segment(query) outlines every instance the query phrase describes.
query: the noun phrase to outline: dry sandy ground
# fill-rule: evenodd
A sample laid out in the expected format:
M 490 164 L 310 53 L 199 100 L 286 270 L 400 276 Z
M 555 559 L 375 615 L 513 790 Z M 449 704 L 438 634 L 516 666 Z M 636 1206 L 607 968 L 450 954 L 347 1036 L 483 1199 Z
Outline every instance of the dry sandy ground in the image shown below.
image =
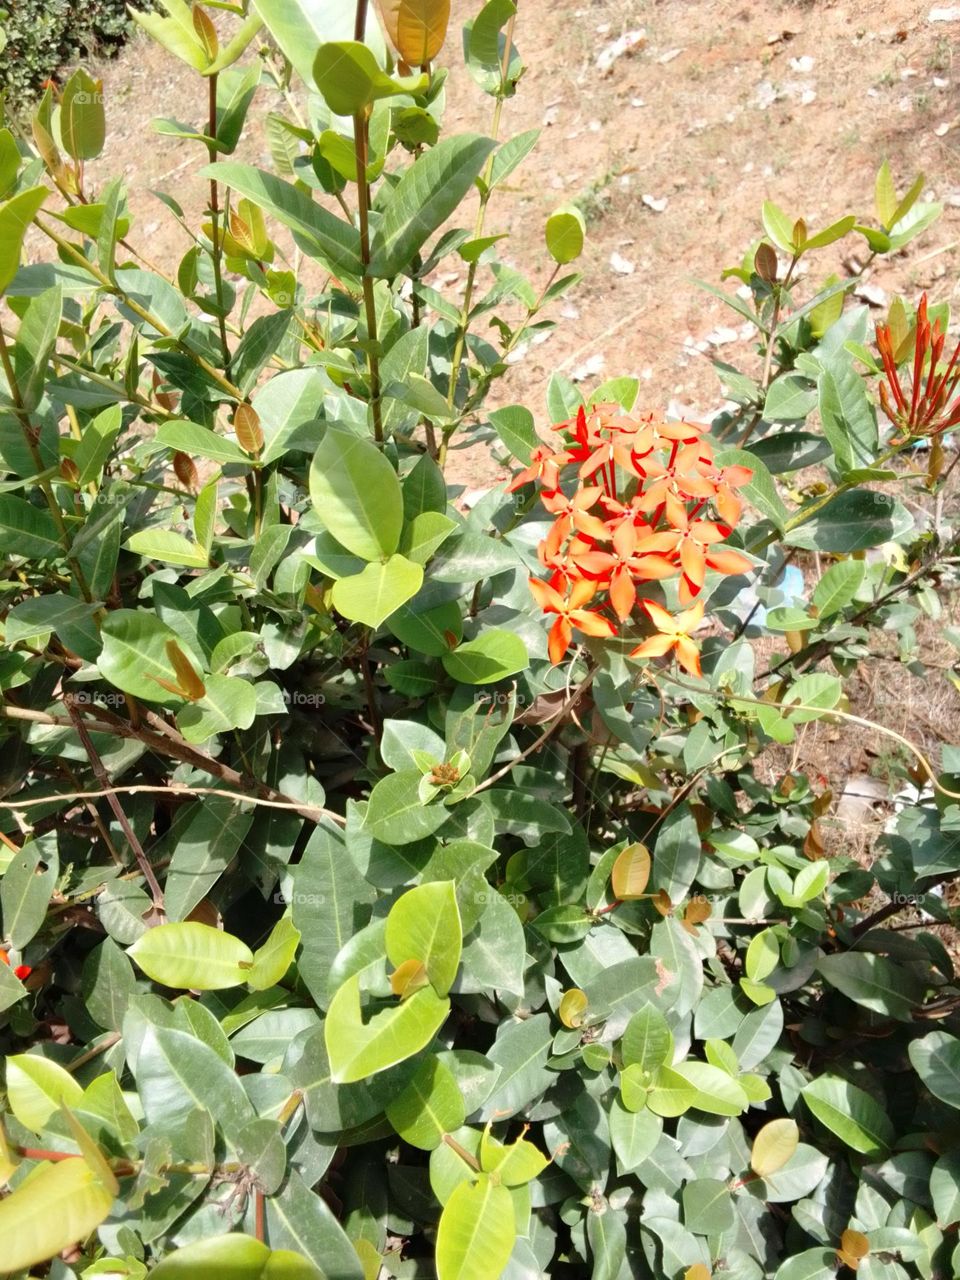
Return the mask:
M 503 401 L 521 400 L 543 417 L 545 383 L 554 368 L 589 379 L 632 372 L 645 379 L 651 408 L 674 401 L 706 414 L 723 399 L 709 356 L 758 369 L 760 364 L 735 315 L 692 282 L 698 278 L 718 286 L 722 267 L 735 264 L 760 233 L 759 206 L 768 197 L 815 229 L 849 212 L 870 217 L 875 170 L 886 157 L 902 188 L 923 170 L 931 194 L 947 203 L 942 220 L 904 255 L 877 268 L 870 282 L 889 293 L 929 288 L 934 299 L 955 291 L 960 195 L 956 156 L 960 110 L 960 66 L 954 67 L 960 20 L 929 21 L 934 6 L 893 0 L 863 4 L 812 0 L 520 0 L 515 40 L 529 68 L 504 113 L 502 137 L 540 126 L 541 142 L 490 208 L 488 231 L 510 231 L 501 256 L 542 283 L 550 267 L 543 244 L 543 222 L 556 205 L 576 200 L 589 218 L 583 283 L 552 311 L 560 326 L 545 342 L 528 347 L 498 394 Z M 160 263 L 175 262 L 189 243 L 150 189 L 168 189 L 192 213 L 203 209 L 202 149 L 153 134 L 149 121 L 158 114 L 200 121 L 197 78 L 160 49 L 138 38 L 119 61 L 104 68 L 110 135 L 104 157 L 89 170 L 93 183 L 123 167 L 138 220 L 131 238 Z M 461 66 L 453 68 L 448 91 L 448 129 L 488 131 L 491 106 Z M 278 94 L 262 88 L 239 157 L 268 163 L 261 123 L 267 111 L 284 108 Z M 602 73 L 597 61 L 612 41 L 639 32 L 643 41 Z M 460 22 L 478 9 L 477 0 L 454 0 L 449 45 L 458 41 Z M 460 462 L 461 479 L 491 479 L 489 461 L 475 457 Z M 823 256 L 823 274 L 863 242 L 854 236 Z M 453 261 L 441 273 L 446 292 L 464 284 Z

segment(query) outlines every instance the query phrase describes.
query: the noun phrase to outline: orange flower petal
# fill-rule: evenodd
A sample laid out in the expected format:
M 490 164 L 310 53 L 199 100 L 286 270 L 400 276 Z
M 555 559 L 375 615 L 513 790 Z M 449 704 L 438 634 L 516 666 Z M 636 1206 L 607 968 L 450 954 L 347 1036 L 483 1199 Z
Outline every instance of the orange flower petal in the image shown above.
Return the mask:
M 557 618 L 550 630 L 548 641 L 548 653 L 552 664 L 557 665 L 562 662 L 572 639 L 572 628 L 566 618 L 561 616 Z
M 702 672 L 698 647 L 688 636 L 681 636 L 678 640 L 676 646 L 677 659 L 680 665 L 691 674 L 698 677 L 702 676 Z
M 643 599 L 641 603 L 657 630 L 665 635 L 672 637 L 678 633 L 673 617 L 660 605 L 648 599 Z
M 676 642 L 674 637 L 666 635 L 658 635 L 646 639 L 628 655 L 632 658 L 654 657 L 663 656 L 671 650 Z

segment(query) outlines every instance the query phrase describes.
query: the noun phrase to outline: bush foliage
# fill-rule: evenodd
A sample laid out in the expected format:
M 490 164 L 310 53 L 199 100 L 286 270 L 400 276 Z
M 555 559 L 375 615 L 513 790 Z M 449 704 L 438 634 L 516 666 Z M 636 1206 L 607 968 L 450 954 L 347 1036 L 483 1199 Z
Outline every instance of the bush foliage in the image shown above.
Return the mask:
M 120 0 L 8 0 L 0 9 L 0 90 L 13 114 L 19 115 L 26 104 L 38 98 L 42 82 L 55 74 L 59 68 L 95 54 L 111 54 L 123 45 L 131 28 L 128 6 Z M 147 7 L 143 0 L 135 7 Z
M 960 1274 L 960 990 L 939 926 L 956 922 L 938 890 L 960 870 L 960 749 L 932 761 L 890 729 L 914 792 L 866 860 L 851 856 L 834 824 L 826 779 L 783 762 L 811 721 L 862 732 L 844 682 L 885 643 L 914 675 L 927 669 L 919 625 L 957 585 L 958 541 L 949 434 L 960 419 L 946 305 L 895 301 L 874 336 L 850 277 L 823 276 L 822 251 L 851 236 L 872 256 L 898 253 L 939 216 L 918 178 L 902 197 L 883 162 L 871 214 L 816 229 L 767 202 L 759 238 L 713 292 L 757 330 L 755 369 L 717 363 L 728 407 L 708 425 L 666 420 L 630 376 L 584 391 L 557 373 L 543 405 L 488 406 L 509 357 L 576 283 L 585 226 L 575 207 L 552 213 L 531 276 L 504 261 L 495 197 L 538 140 L 505 128 L 523 70 L 511 0 L 481 4 L 462 34 L 467 69 L 492 110 L 487 134 L 445 134 L 443 56 L 457 57 L 445 0 L 383 0 L 379 12 L 328 0 L 263 0 L 225 15 L 170 0 L 138 21 L 197 74 L 197 108 L 154 125 L 194 150 L 211 187 L 208 210 L 195 228 L 172 195 L 163 199 L 193 241 L 178 264 L 144 259 L 120 178 L 92 191 L 83 166 L 102 152 L 107 113 L 98 81 L 80 70 L 36 108 L 30 140 L 0 129 L 0 543 L 3 553 L 0 1037 L 6 1054 L 0 1144 L 0 1268 L 14 1275 L 486 1280 L 555 1277 L 776 1280 L 943 1278 Z M 482 441 L 514 474 L 468 507 L 450 473 L 457 447 Z M 271 169 L 232 160 L 253 95 L 281 92 L 267 122 Z M 430 282 L 452 261 L 467 275 L 462 298 Z M 281 53 L 274 65 L 249 51 L 264 27 Z M 26 232 L 49 252 L 23 266 Z

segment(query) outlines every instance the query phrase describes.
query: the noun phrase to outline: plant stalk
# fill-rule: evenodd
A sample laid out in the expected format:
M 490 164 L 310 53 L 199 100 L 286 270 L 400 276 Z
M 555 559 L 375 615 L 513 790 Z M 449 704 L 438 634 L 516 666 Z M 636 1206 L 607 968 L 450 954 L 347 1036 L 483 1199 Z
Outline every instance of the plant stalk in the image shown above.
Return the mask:
M 373 278 L 369 274 L 370 253 L 369 220 L 370 192 L 366 177 L 368 150 L 368 118 L 365 112 L 359 112 L 354 115 L 354 139 L 357 174 L 358 208 L 361 256 L 364 272 L 362 283 L 367 334 L 367 347 L 370 394 L 375 440 L 378 445 L 382 445 L 384 440 L 383 432 L 376 307 Z M 360 7 L 358 3 L 358 26 Z
M 210 178 L 210 198 L 212 257 L 217 307 L 217 317 L 225 372 L 229 378 L 230 370 L 230 354 L 227 335 L 222 273 L 222 242 L 220 232 L 220 217 L 218 184 L 216 178 Z M 208 101 L 208 137 L 215 140 L 217 125 L 217 97 L 218 75 L 215 73 L 208 77 L 209 88 Z M 207 143 L 208 160 L 210 164 L 216 163 L 217 147 L 213 140 Z
M 14 415 L 20 425 L 29 451 L 37 472 L 37 483 L 42 491 L 59 536 L 64 555 L 79 590 L 88 604 L 93 598 L 85 574 L 79 562 L 70 550 L 70 537 L 48 475 L 44 474 L 45 470 L 39 447 L 39 432 L 31 423 L 23 401 L 15 371 L 2 326 L 0 324 L 0 358 L 14 407 Z

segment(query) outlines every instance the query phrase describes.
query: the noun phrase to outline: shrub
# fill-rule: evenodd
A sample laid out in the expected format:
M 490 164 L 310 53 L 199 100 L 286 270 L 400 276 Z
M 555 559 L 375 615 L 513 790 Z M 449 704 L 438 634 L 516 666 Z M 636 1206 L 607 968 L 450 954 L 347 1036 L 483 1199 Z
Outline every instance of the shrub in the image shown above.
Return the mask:
M 947 307 L 895 301 L 874 340 L 850 279 L 820 278 L 818 250 L 856 235 L 877 255 L 898 252 L 938 216 L 919 178 L 901 199 L 883 163 L 872 218 L 845 217 L 816 232 L 772 203 L 723 300 L 757 328 L 757 369 L 718 368 L 732 407 L 708 426 L 668 420 L 623 376 L 584 393 L 560 374 L 551 378 L 541 431 L 529 406 L 487 407 L 508 356 L 576 282 L 584 221 L 568 207 L 547 220 L 539 286 L 500 259 L 487 208 L 538 139 L 498 134 L 523 70 L 510 0 L 489 0 L 463 33 L 468 70 L 491 101 L 491 135 L 443 135 L 445 2 L 383 0 L 381 26 L 368 8 L 262 0 L 221 39 L 207 11 L 168 1 L 141 24 L 198 73 L 198 120 L 156 122 L 204 162 L 211 204 L 187 254 L 164 275 L 140 258 L 121 180 L 90 191 L 83 165 L 103 147 L 104 106 L 98 82 L 79 70 L 33 114 L 34 151 L 0 131 L 1 546 L 5 554 L 0 1012 L 6 1057 L 0 1150 L 0 1265 L 15 1274 L 306 1278 L 562 1276 L 827 1280 L 841 1270 L 926 1280 L 958 1274 L 960 999 L 952 956 L 933 927 L 957 922 L 937 889 L 956 876 L 960 751 L 945 746 L 937 763 L 889 728 L 917 787 L 864 866 L 839 841 L 825 779 L 784 762 L 805 725 L 820 720 L 860 733 L 843 681 L 886 640 L 911 672 L 925 669 L 916 627 L 957 585 L 956 495 L 949 485 L 958 361 L 946 351 Z M 306 114 L 268 118 L 274 172 L 230 160 L 267 71 L 238 64 L 264 23 L 288 62 L 274 82 L 299 74 L 311 91 Z M 457 445 L 479 441 L 510 461 L 515 476 L 464 511 L 446 469 Z M 466 295 L 455 302 L 426 281 L 455 255 L 466 269 Z M 19 265 L 28 225 L 50 242 L 47 261 Z M 791 594 L 782 573 L 798 560 L 812 585 Z M 289 239 L 324 280 L 295 272 Z
M 0 92 L 12 114 L 18 115 L 39 96 L 41 82 L 57 73 L 58 69 L 79 59 L 115 53 L 126 40 L 130 25 L 128 6 L 120 0 L 9 0 L 0 10 Z M 139 7 L 145 7 L 143 0 L 139 0 Z

